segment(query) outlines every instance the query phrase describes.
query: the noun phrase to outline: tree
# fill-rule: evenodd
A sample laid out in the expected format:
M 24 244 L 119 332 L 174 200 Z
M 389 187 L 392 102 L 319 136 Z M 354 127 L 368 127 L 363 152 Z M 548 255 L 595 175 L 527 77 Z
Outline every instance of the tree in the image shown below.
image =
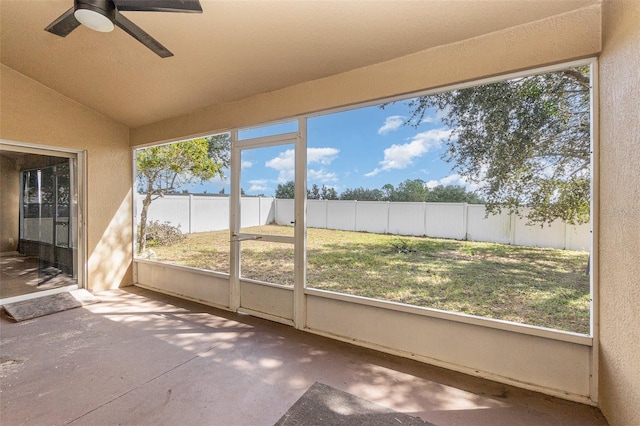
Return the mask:
M 136 156 L 137 177 L 138 191 L 144 195 L 138 234 L 138 252 L 143 252 L 146 247 L 146 236 L 148 208 L 154 200 L 186 184 L 199 181 L 204 182 L 218 175 L 224 179 L 223 169 L 229 167 L 229 153 L 230 141 L 228 133 L 214 136 L 152 147 L 138 150 Z
M 390 201 L 415 202 L 420 202 L 425 201 L 427 192 L 426 183 L 420 179 L 407 179 L 399 184 L 397 188 L 394 192 Z
M 498 213 L 503 209 L 519 214 L 523 206 L 532 207 L 527 217 L 531 223 L 550 223 L 557 218 L 576 225 L 589 221 L 590 202 L 590 82 L 588 65 L 551 73 L 529 76 L 496 83 L 416 98 L 408 103 L 413 113 L 406 123 L 419 123 L 433 107 L 444 113 L 443 123 L 452 129 L 443 159 L 454 164 L 454 170 L 469 181 L 479 185 L 479 191 L 486 199 L 488 213 Z
M 376 189 L 373 190 L 360 187 L 359 188 L 349 189 L 345 189 L 340 196 L 340 200 L 348 200 L 371 201 L 382 201 L 384 197 L 383 191 Z
M 320 188 L 317 184 L 313 184 L 311 189 L 307 189 L 307 199 L 324 200 L 335 200 L 339 198 L 334 188 L 327 187 L 324 185 Z M 275 193 L 275 198 L 286 199 L 295 199 L 295 185 L 293 181 L 289 181 L 284 184 L 278 184 Z
M 321 199 L 326 200 L 337 200 L 338 198 L 337 192 L 336 192 L 335 188 L 329 187 L 323 185 L 321 189 Z
M 317 200 L 321 199 L 320 189 L 317 184 L 314 183 L 311 188 L 312 189 L 307 189 L 307 199 L 312 199 Z
M 388 183 L 384 185 L 381 189 L 383 193 L 383 200 L 388 201 L 392 201 L 395 197 L 395 188 L 392 184 Z
M 275 198 L 284 199 L 295 199 L 295 185 L 293 181 L 289 181 L 284 184 L 278 184 L 275 193 Z
M 426 202 L 444 202 L 459 203 L 480 204 L 484 204 L 484 200 L 474 192 L 467 191 L 463 186 L 455 185 L 439 185 L 428 190 L 425 199 Z

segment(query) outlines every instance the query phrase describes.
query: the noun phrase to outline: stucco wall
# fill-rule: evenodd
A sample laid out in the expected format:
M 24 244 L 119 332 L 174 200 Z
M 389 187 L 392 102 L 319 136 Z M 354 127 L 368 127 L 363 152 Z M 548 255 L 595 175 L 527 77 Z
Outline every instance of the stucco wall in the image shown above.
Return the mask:
M 600 288 L 600 403 L 603 412 L 612 425 L 640 425 L 640 132 L 640 0 L 606 1 L 603 5 L 603 50 L 600 60 L 600 216 L 599 250 Z
M 0 252 L 16 251 L 19 234 L 19 194 L 18 190 L 19 186 L 19 172 L 13 160 L 7 157 L 0 155 L 0 182 L 2 182 L 2 188 L 0 188 Z
M 88 268 L 87 285 L 92 291 L 132 284 L 132 238 L 131 197 L 132 179 L 128 129 L 49 89 L 3 65 L 0 69 L 0 138 L 9 141 L 68 148 L 87 151 L 87 248 Z

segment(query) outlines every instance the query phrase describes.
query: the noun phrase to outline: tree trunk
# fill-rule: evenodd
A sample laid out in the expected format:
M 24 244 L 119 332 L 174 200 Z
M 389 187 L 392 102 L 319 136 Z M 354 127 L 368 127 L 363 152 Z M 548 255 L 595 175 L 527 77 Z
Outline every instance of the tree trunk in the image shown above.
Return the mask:
M 149 205 L 151 204 L 152 198 L 152 194 L 148 191 L 143 202 L 140 220 L 138 236 L 138 252 L 139 254 L 144 252 L 146 248 L 146 237 L 147 217 Z

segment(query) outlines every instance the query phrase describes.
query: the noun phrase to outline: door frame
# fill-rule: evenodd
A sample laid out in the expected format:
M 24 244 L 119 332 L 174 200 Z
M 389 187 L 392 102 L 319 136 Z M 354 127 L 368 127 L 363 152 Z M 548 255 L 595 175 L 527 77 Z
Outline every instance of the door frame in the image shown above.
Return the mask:
M 0 303 L 4 304 L 27 300 L 80 288 L 86 288 L 87 266 L 87 257 L 86 216 L 87 207 L 86 202 L 87 198 L 86 193 L 87 186 L 86 171 L 86 151 L 18 142 L 4 139 L 0 139 L 0 151 L 6 151 L 29 154 L 67 158 L 76 160 L 76 169 L 70 168 L 70 175 L 71 185 L 77 186 L 77 209 L 70 213 L 70 220 L 74 221 L 74 228 L 72 232 L 72 244 L 76 243 L 73 265 L 77 276 L 77 285 L 65 286 L 48 290 L 0 299 Z M 53 249 L 56 245 L 54 240 Z
M 241 129 L 237 129 L 231 132 L 231 147 L 230 162 L 231 180 L 230 203 L 230 257 L 229 306 L 232 311 L 242 310 L 240 269 L 241 265 L 241 245 L 243 240 L 259 238 L 263 241 L 293 243 L 294 249 L 293 321 L 293 325 L 299 329 L 306 327 L 305 297 L 304 292 L 306 284 L 306 193 L 307 163 L 306 118 L 298 118 L 298 131 L 248 139 L 239 140 L 238 133 Z M 294 177 L 294 237 L 289 237 L 241 233 L 241 154 L 243 150 L 286 145 L 294 145 L 295 168 Z M 274 319 L 269 313 L 265 313 L 265 318 Z M 250 312 L 254 315 L 261 316 L 258 312 Z

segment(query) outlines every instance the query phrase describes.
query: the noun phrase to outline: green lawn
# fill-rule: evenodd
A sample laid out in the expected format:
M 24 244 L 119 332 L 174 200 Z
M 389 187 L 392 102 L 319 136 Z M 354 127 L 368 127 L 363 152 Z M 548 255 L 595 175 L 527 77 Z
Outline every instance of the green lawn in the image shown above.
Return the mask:
M 417 237 L 409 237 L 320 229 L 308 229 L 307 268 L 307 282 L 309 287 L 451 311 L 582 333 L 589 334 L 590 297 L 589 278 L 585 273 L 589 253 L 572 251 Z M 153 247 L 158 260 L 189 266 L 225 272 L 229 272 L 229 231 L 189 234 L 184 241 L 169 247 Z M 293 245 L 250 241 L 242 243 L 242 276 L 288 285 L 293 283 Z M 243 230 L 247 232 L 283 235 L 292 235 L 292 228 L 271 225 Z

